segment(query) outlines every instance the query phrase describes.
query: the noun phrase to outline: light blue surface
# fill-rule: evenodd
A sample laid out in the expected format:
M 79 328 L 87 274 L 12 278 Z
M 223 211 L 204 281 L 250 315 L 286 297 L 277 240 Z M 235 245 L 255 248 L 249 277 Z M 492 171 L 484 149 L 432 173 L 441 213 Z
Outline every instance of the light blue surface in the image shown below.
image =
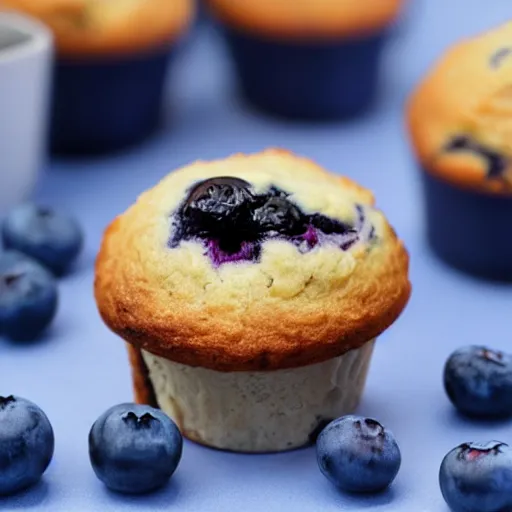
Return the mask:
M 219 41 L 206 35 L 189 46 L 178 64 L 172 85 L 174 115 L 163 132 L 151 141 L 127 154 L 83 163 L 61 161 L 51 166 L 37 197 L 74 212 L 82 219 L 88 241 L 79 271 L 61 283 L 62 303 L 54 328 L 43 342 L 29 347 L 16 347 L 0 340 L 0 394 L 18 394 L 37 402 L 47 413 L 55 428 L 56 449 L 53 463 L 39 486 L 16 499 L 0 500 L 0 510 L 29 510 L 51 512 L 87 512 L 179 510 L 183 512 L 302 512 L 376 509 L 397 512 L 447 512 L 436 480 L 443 455 L 462 441 L 495 439 L 512 442 L 511 423 L 472 423 L 456 417 L 444 394 L 441 377 L 443 364 L 450 352 L 460 345 L 485 342 L 497 348 L 512 350 L 509 315 L 512 310 L 512 288 L 478 282 L 445 268 L 432 257 L 423 243 L 421 201 L 402 123 L 402 108 L 406 94 L 429 65 L 449 43 L 502 21 L 512 14 L 509 0 L 424 0 L 415 5 L 388 54 L 386 78 L 381 104 L 369 118 L 346 125 L 317 126 L 280 123 L 247 111 L 236 102 Z M 332 488 L 318 471 L 313 448 L 282 455 L 248 456 L 225 454 L 186 443 L 181 466 L 167 489 L 151 497 L 125 498 L 108 493 L 92 473 L 87 454 L 87 434 L 93 422 L 108 406 L 131 399 L 131 382 L 123 343 L 102 326 L 92 296 L 93 262 L 104 226 L 117 214 L 123 211 L 142 190 L 152 185 L 168 171 L 193 159 L 221 157 L 236 151 L 255 151 L 271 145 L 284 146 L 313 158 L 335 171 L 345 173 L 374 190 L 380 206 L 387 214 L 412 253 L 411 275 L 415 292 L 408 308 L 394 327 L 382 336 L 377 346 L 360 412 L 377 418 L 394 431 L 403 452 L 403 466 L 392 489 L 384 495 L 362 499 L 343 496 Z

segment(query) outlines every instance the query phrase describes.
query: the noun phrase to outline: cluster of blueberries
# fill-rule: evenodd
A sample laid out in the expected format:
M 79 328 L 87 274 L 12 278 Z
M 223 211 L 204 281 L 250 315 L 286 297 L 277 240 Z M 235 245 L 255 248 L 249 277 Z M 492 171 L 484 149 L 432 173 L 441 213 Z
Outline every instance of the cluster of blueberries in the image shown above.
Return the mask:
M 282 239 L 294 244 L 303 252 L 309 251 L 326 240 L 339 246 L 343 250 L 347 250 L 363 236 L 371 238 L 375 235 L 370 225 L 370 233 L 362 234 L 366 221 L 363 206 L 355 205 L 357 222 L 353 224 L 344 223 L 319 213 L 308 215 L 295 204 L 289 194 L 274 185 L 270 185 L 267 191 L 259 194 L 254 192 L 250 183 L 238 178 L 226 176 L 203 180 L 193 186 L 175 213 L 173 218 L 174 230 L 168 245 L 172 248 L 179 246 L 182 241 L 194 240 L 203 243 L 213 264 L 218 266 L 224 263 L 242 261 L 258 261 L 261 253 L 261 244 L 267 239 Z
M 148 406 L 132 404 L 121 404 L 108 409 L 94 422 L 89 435 L 89 454 L 92 467 L 96 475 L 112 490 L 123 493 L 145 493 L 158 489 L 167 483 L 181 460 L 183 440 L 180 432 L 174 422 L 161 411 Z M 12 495 L 37 483 L 53 459 L 55 441 L 53 429 L 47 416 L 35 403 L 13 395 L 0 398 L 0 495 Z
M 59 299 L 57 279 L 69 270 L 81 252 L 83 244 L 82 230 L 76 220 L 65 214 L 31 203 L 27 203 L 17 207 L 8 213 L 1 227 L 1 234 L 4 251 L 0 253 L 0 335 L 19 341 L 27 341 L 37 338 L 52 323 L 57 311 Z
M 102 414 L 92 426 L 89 436 L 89 452 L 92 468 L 99 479 L 111 490 L 123 493 L 147 493 L 164 486 L 175 472 L 181 459 L 183 442 L 181 433 L 173 421 L 160 410 L 147 406 L 126 403 L 114 406 Z M 392 483 L 401 468 L 401 452 L 393 434 L 376 420 L 350 415 L 335 419 L 321 431 L 316 441 L 317 460 L 321 473 L 339 489 L 352 493 L 367 493 L 383 491 Z M 492 441 L 485 443 L 464 443 L 451 450 L 442 461 L 439 474 L 440 487 L 445 500 L 454 512 L 502 512 L 512 509 L 512 448 L 503 442 Z M 54 448 L 54 434 L 48 418 L 38 406 L 28 400 L 14 396 L 0 397 L 0 495 L 12 494 L 33 485 L 40 479 L 52 459 Z M 478 418 L 512 417 L 512 356 L 480 346 L 469 346 L 457 350 L 447 360 L 444 371 L 445 389 L 454 406 L 463 414 Z
M 350 492 L 371 492 L 383 490 L 390 485 L 398 473 L 401 462 L 401 454 L 393 434 L 373 419 L 345 416 L 332 422 L 321 432 L 317 440 L 317 454 L 319 467 L 324 475 L 340 489 Z M 512 448 L 505 443 L 496 441 L 484 443 L 467 442 L 456 447 L 445 456 L 440 467 L 439 479 L 442 495 L 453 512 L 503 512 L 512 510 Z M 472 418 L 506 418 L 512 416 L 512 356 L 504 353 L 480 346 L 468 346 L 455 351 L 447 360 L 444 370 L 444 387 L 450 400 L 460 413 Z

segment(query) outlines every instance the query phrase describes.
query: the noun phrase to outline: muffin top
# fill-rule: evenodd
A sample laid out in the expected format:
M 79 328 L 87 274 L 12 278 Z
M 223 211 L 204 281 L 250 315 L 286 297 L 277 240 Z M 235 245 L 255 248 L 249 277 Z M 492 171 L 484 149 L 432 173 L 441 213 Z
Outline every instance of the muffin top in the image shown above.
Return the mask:
M 106 231 L 96 265 L 95 294 L 100 313 L 110 328 L 135 346 L 180 363 L 223 371 L 266 370 L 299 366 L 323 361 L 360 346 L 379 334 L 395 321 L 407 303 L 410 292 L 407 252 L 380 211 L 374 208 L 373 194 L 346 178 L 331 174 L 309 160 L 282 150 L 268 150 L 254 155 L 237 154 L 223 160 L 195 163 L 171 173 L 155 187 L 141 195 L 136 203 L 110 225 Z
M 460 42 L 448 50 L 444 56 L 436 63 L 410 98 L 407 111 L 407 119 L 414 147 L 423 168 L 456 186 L 496 194 L 512 194 L 512 23 L 507 23 L 494 30 Z
M 214 13 L 226 24 L 245 31 L 274 38 L 329 39 L 342 37 L 361 36 L 378 32 L 392 22 L 398 15 L 404 0 L 266 0 L 206 0 Z
M 1 0 L 2 7 L 18 10 L 40 19 L 52 29 L 55 37 L 57 49 L 60 55 L 81 56 L 133 53 L 156 47 L 178 38 L 188 27 L 193 17 L 195 7 L 194 0 L 28 0 Z

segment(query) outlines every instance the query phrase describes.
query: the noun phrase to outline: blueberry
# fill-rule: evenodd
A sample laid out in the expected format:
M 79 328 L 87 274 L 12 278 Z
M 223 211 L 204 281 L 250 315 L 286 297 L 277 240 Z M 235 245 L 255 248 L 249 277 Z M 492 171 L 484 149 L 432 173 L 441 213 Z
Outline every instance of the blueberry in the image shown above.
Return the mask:
M 57 275 L 64 273 L 77 258 L 82 248 L 83 242 L 82 232 L 76 221 L 62 213 L 57 212 L 52 209 L 30 203 L 19 206 L 11 211 L 7 216 L 3 225 L 2 233 L 4 246 L 25 253 L 41 263 Z
M 280 197 L 287 198 L 290 194 L 283 190 L 273 185 L 271 186 L 270 186 L 267 192 L 267 196 Z
M 456 135 L 446 145 L 444 150 L 448 152 L 468 152 L 473 153 L 481 157 L 486 162 L 487 168 L 487 178 L 494 179 L 503 177 L 506 171 L 509 167 L 509 163 L 508 159 L 505 155 L 482 144 L 466 135 Z
M 507 444 L 496 441 L 492 441 L 484 444 L 476 443 L 464 443 L 449 452 L 443 460 L 440 468 L 439 479 L 442 495 L 453 512 L 504 512 L 512 509 L 512 450 Z
M 508 59 L 512 53 L 512 48 L 508 47 L 500 47 L 491 55 L 490 62 L 492 68 L 499 68 L 504 62 L 504 61 Z
M 226 230 L 234 229 L 244 231 L 250 218 L 248 205 L 252 202 L 253 196 L 251 192 L 249 183 L 241 179 L 230 177 L 216 177 L 201 182 L 192 189 L 185 202 L 182 214 L 190 229 L 197 230 L 197 234 L 201 234 L 213 236 L 221 236 L 226 234 Z
M 307 229 L 306 219 L 300 210 L 285 197 L 275 196 L 270 196 L 261 207 L 257 208 L 254 212 L 253 219 L 262 233 L 266 233 L 270 235 L 277 235 L 294 236 L 305 233 Z
M 444 370 L 444 384 L 447 395 L 453 404 L 461 413 L 475 417 L 506 417 L 512 415 L 512 356 L 481 346 L 469 346 L 461 348 L 453 353 L 446 362 Z
M 353 227 L 349 225 L 320 214 L 315 214 L 311 216 L 310 222 L 313 226 L 321 231 L 325 234 L 344 234 L 355 231 Z
M 392 483 L 398 473 L 401 463 L 401 453 L 392 433 L 386 429 L 378 422 L 372 419 L 349 415 L 333 421 L 321 432 L 317 440 L 317 458 L 320 469 L 324 476 L 340 489 L 349 492 L 365 493 L 382 491 Z
M 56 314 L 58 303 L 58 292 L 55 278 L 43 267 L 35 261 L 24 255 L 15 251 L 7 251 L 0 254 L 0 333 L 14 340 L 27 341 L 37 338 L 52 322 Z
M 98 478 L 111 490 L 123 493 L 138 494 L 150 492 L 166 484 L 175 471 L 181 459 L 183 442 L 181 434 L 172 420 L 160 410 L 147 406 L 126 403 L 114 406 L 101 415 L 92 426 L 89 436 L 89 451 L 92 467 Z
M 349 225 L 318 213 L 310 215 L 304 213 L 290 198 L 291 194 L 271 184 L 264 193 L 256 194 L 249 183 L 243 180 L 231 177 L 217 177 L 197 183 L 173 217 L 173 233 L 167 244 L 171 248 L 177 248 L 183 240 L 199 241 L 203 246 L 213 265 L 217 267 L 225 263 L 233 263 L 243 261 L 257 262 L 262 252 L 262 245 L 266 240 L 274 238 L 284 239 L 296 245 L 300 251 L 305 252 L 324 242 L 334 243 L 343 250 L 347 250 L 360 239 L 372 238 L 376 232 L 373 227 L 366 222 L 363 206 L 358 205 L 358 226 Z M 368 235 L 363 237 L 365 227 L 368 227 Z
M 0 495 L 13 494 L 37 483 L 49 465 L 54 453 L 54 435 L 52 427 L 45 413 L 35 404 L 23 398 L 11 395 L 6 397 L 0 396 Z

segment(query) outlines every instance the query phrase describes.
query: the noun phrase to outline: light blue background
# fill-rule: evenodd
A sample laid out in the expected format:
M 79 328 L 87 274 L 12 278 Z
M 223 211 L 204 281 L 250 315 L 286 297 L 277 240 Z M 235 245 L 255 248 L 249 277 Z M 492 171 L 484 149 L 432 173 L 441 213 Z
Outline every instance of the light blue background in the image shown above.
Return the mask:
M 207 33 L 191 42 L 177 64 L 170 88 L 169 117 L 163 132 L 141 147 L 121 155 L 87 162 L 59 161 L 50 166 L 37 196 L 41 200 L 70 210 L 81 218 L 88 241 L 79 270 L 61 283 L 62 304 L 53 329 L 41 343 L 27 347 L 15 346 L 0 340 L 0 394 L 20 394 L 38 403 L 47 413 L 55 428 L 56 455 L 41 484 L 20 497 L 0 500 L 0 510 L 31 510 L 53 512 L 87 512 L 179 510 L 183 512 L 279 512 L 346 511 L 371 509 L 399 512 L 446 512 L 436 479 L 443 455 L 462 441 L 495 439 L 512 442 L 511 423 L 471 423 L 455 415 L 444 394 L 441 378 L 443 363 L 451 351 L 462 344 L 481 343 L 512 351 L 509 316 L 512 309 L 512 288 L 478 282 L 449 270 L 433 258 L 424 245 L 420 197 L 402 121 L 404 98 L 424 71 L 448 44 L 512 17 L 510 0 L 424 0 L 413 4 L 405 24 L 389 49 L 381 101 L 372 116 L 346 125 L 319 126 L 282 123 L 251 112 L 237 102 L 224 53 L 216 38 Z M 142 190 L 155 184 L 167 172 L 194 159 L 222 157 L 235 151 L 254 151 L 278 144 L 313 158 L 334 171 L 347 174 L 374 190 L 380 204 L 410 249 L 413 297 L 404 315 L 378 342 L 360 412 L 377 418 L 394 431 L 402 449 L 404 465 L 390 492 L 366 499 L 343 496 L 331 487 L 318 471 L 313 448 L 282 455 L 252 456 L 225 454 L 186 443 L 182 462 L 168 489 L 149 497 L 128 498 L 108 493 L 90 469 L 87 451 L 87 434 L 96 417 L 114 403 L 131 400 L 131 383 L 124 345 L 101 324 L 92 295 L 93 263 L 104 226 L 116 215 L 124 210 Z

